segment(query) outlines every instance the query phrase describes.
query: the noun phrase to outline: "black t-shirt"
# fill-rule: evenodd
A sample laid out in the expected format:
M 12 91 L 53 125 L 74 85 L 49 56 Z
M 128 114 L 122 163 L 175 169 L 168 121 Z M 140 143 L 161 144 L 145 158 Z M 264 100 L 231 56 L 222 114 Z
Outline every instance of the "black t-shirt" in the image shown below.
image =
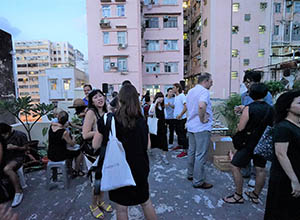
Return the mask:
M 300 182 L 300 128 L 294 124 L 286 120 L 284 120 L 274 126 L 274 143 L 284 143 L 289 142 L 288 146 L 287 155 L 291 163 L 293 169 Z M 272 164 L 272 168 L 271 170 L 272 174 L 276 175 L 285 176 L 288 178 L 285 172 L 282 168 L 276 156 L 275 156 Z
M 10 135 L 6 141 L 7 144 L 12 144 L 17 146 L 22 147 L 27 143 L 28 143 L 27 137 L 25 133 L 21 131 L 15 130 L 13 130 L 11 135 Z M 23 150 L 7 150 L 6 154 L 6 158 L 11 159 L 18 157 L 24 157 L 25 153 Z

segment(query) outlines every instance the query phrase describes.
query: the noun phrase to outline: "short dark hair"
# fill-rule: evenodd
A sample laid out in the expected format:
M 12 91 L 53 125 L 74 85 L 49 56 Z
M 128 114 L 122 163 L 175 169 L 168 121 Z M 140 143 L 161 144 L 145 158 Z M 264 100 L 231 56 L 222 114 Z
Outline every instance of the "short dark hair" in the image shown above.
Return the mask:
M 254 100 L 258 100 L 264 98 L 267 94 L 268 90 L 267 86 L 263 83 L 256 83 L 254 84 L 250 87 L 250 89 L 249 96 Z
M 167 90 L 168 93 L 171 89 L 172 91 L 172 87 L 169 87 Z
M 12 127 L 9 125 L 5 123 L 0 123 L 0 134 L 4 134 L 9 133 L 12 131 Z
M 145 99 L 145 102 L 149 102 L 150 100 L 150 96 L 149 95 L 145 95 L 144 99 L 145 97 L 144 101 Z
M 65 111 L 60 111 L 58 114 L 58 123 L 62 125 L 64 125 L 68 120 L 68 113 Z
M 198 83 L 202 83 L 202 82 L 210 79 L 211 78 L 211 74 L 206 72 L 205 73 L 201 73 L 198 77 Z
M 172 85 L 179 89 L 179 93 L 183 92 L 182 91 L 182 87 L 179 83 L 175 83 Z
M 89 84 L 84 84 L 83 88 L 88 87 L 92 90 L 92 86 Z
M 128 85 L 132 85 L 132 83 L 128 80 L 126 80 L 122 82 L 122 86 Z
M 295 90 L 297 91 L 291 91 L 284 93 L 278 98 L 276 103 L 275 106 L 275 123 L 279 123 L 280 122 L 286 118 L 291 104 L 295 98 L 300 96 L 300 90 Z
M 114 91 L 112 94 L 112 96 L 113 98 L 117 96 L 118 96 L 118 92 Z
M 246 82 L 247 80 L 248 79 L 253 82 L 258 83 L 261 81 L 263 71 L 259 71 L 249 70 L 245 72 L 245 75 L 243 81 Z

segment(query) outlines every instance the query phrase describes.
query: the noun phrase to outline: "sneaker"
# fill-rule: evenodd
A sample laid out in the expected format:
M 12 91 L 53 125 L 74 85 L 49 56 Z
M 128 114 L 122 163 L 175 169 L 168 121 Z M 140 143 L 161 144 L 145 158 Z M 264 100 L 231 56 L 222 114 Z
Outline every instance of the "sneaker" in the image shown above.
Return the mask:
M 167 155 L 162 155 L 162 158 L 161 158 L 163 162 L 167 165 L 169 165 L 169 162 L 166 156 Z
M 187 153 L 183 151 L 184 152 L 182 152 L 176 156 L 178 157 L 176 158 L 183 158 L 187 156 Z
M 193 177 L 187 177 L 187 180 L 192 181 L 193 181 Z
M 168 149 L 172 149 L 174 147 L 173 144 L 169 144 L 168 147 Z
M 193 185 L 194 188 L 205 189 L 209 189 L 213 187 L 213 185 L 205 182 L 202 184 L 197 186 Z
M 172 151 L 176 150 L 183 149 L 182 146 L 177 146 L 173 148 L 172 147 Z
M 11 205 L 12 208 L 13 206 L 13 208 L 19 205 L 22 201 L 23 197 L 23 193 L 15 193 L 15 195 L 13 201 Z
M 254 179 L 250 179 L 248 183 L 249 188 L 250 187 L 254 187 L 253 188 L 255 187 L 255 183 L 256 183 Z

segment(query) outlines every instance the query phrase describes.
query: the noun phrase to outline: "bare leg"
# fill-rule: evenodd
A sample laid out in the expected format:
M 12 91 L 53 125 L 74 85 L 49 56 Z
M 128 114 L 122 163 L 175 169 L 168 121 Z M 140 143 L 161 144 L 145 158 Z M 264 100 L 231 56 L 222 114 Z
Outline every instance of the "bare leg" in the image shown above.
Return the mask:
M 82 162 L 83 158 L 83 154 L 81 153 L 76 157 L 75 162 L 75 170 L 78 171 L 80 170 L 80 165 Z
M 116 203 L 117 218 L 117 220 L 128 220 L 128 207 L 126 206 L 121 205 L 117 204 Z
M 265 168 L 255 167 L 256 169 L 256 182 L 254 191 L 259 197 L 259 193 L 260 194 L 265 182 L 266 172 L 265 173 Z
M 243 179 L 241 174 L 241 170 L 240 168 L 235 166 L 231 164 L 231 169 L 233 176 L 236 188 L 236 192 L 241 195 L 242 195 L 243 191 Z
M 19 178 L 17 174 L 14 170 L 15 166 L 16 168 L 17 163 L 16 161 L 12 161 L 10 162 L 5 166 L 3 170 L 6 175 L 8 176 L 14 187 L 15 191 L 15 193 L 22 193 L 22 190 L 19 182 Z
M 152 203 L 150 199 L 148 199 L 145 203 L 141 204 L 146 220 L 157 220 L 157 216 L 153 207 Z

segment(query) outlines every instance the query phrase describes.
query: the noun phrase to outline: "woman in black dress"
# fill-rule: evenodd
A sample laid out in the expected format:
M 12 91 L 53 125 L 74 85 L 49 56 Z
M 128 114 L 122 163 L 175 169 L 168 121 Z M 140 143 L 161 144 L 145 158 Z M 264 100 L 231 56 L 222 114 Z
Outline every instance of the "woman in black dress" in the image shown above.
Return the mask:
M 264 220 L 300 220 L 300 91 L 295 91 L 293 92 L 288 92 L 281 95 L 278 99 L 275 106 L 275 111 L 276 115 L 274 131 L 274 145 L 276 158 L 274 157 L 271 168 L 265 213 Z
M 123 146 L 126 154 L 126 158 L 137 186 L 128 186 L 109 191 L 109 198 L 116 203 L 117 217 L 118 220 L 128 219 L 128 206 L 141 204 L 146 219 L 153 220 L 157 219 L 156 215 L 149 196 L 149 186 L 148 182 L 149 168 L 149 161 L 147 153 L 147 149 L 149 145 L 149 136 L 147 124 L 143 116 L 142 115 L 137 92 L 134 86 L 130 85 L 124 85 L 120 91 L 119 98 L 120 108 L 115 112 L 116 130 L 116 136 Z M 103 118 L 98 121 L 98 127 L 97 125 L 98 132 L 95 133 L 93 141 L 93 147 L 96 149 L 100 147 L 103 139 L 103 134 L 107 133 Z
M 167 161 L 166 153 L 168 152 L 167 135 L 167 129 L 164 110 L 165 109 L 164 104 L 164 97 L 163 93 L 159 92 L 155 95 L 153 103 L 151 106 L 149 110 L 149 117 L 153 116 L 157 118 L 158 119 L 157 134 L 158 135 L 150 134 L 151 142 L 151 148 L 158 148 L 162 150 L 163 152 L 162 156 L 162 160 L 165 164 L 169 164 L 168 159 Z

